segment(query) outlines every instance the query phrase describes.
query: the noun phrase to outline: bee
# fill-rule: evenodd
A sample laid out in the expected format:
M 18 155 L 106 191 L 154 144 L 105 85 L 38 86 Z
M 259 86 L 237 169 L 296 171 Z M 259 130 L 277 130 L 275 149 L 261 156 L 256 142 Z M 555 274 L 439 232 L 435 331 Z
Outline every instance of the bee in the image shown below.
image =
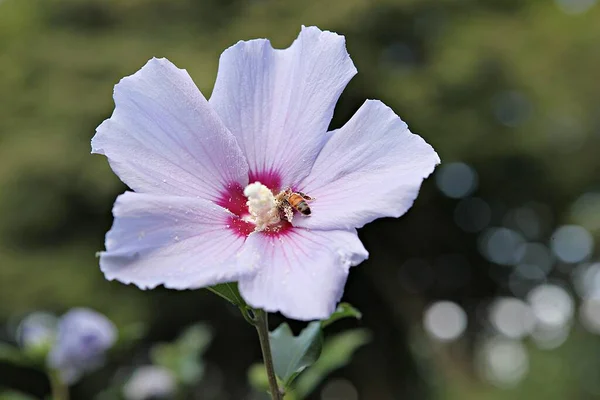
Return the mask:
M 276 197 L 276 202 L 279 209 L 284 215 L 288 222 L 292 222 L 294 209 L 304 216 L 311 216 L 311 210 L 307 202 L 315 199 L 301 192 L 292 191 L 289 187 L 279 193 Z

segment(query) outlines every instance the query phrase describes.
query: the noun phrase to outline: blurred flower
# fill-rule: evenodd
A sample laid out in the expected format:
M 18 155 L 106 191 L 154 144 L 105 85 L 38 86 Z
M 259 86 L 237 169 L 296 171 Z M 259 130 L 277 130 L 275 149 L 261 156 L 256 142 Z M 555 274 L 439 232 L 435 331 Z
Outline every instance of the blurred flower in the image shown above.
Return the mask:
M 84 372 L 93 370 L 103 363 L 105 353 L 116 341 L 117 334 L 115 326 L 103 315 L 88 309 L 78 308 L 70 311 L 59 320 L 56 336 L 56 340 L 48 356 L 48 363 L 50 368 L 59 371 L 62 380 L 70 384 L 75 382 Z
M 19 345 L 27 351 L 31 351 L 35 352 L 39 351 L 46 352 L 50 347 L 54 341 L 57 323 L 57 318 L 52 314 L 41 312 L 34 312 L 23 319 L 19 326 L 17 334 Z
M 354 230 L 377 218 L 403 215 L 412 205 L 421 184 L 439 162 L 437 154 L 422 138 L 411 133 L 405 123 L 380 101 L 366 101 L 348 123 L 336 131 L 326 132 L 338 97 L 356 70 L 346 50 L 344 37 L 314 27 L 304 28 L 290 48 L 275 51 L 266 39 L 238 43 L 222 53 L 217 79 L 210 102 L 203 97 L 185 70 L 178 69 L 166 59 L 151 59 L 138 73 L 124 79 L 114 88 L 115 112 L 98 129 L 92 141 L 93 153 L 106 155 L 115 173 L 136 193 L 128 192 L 118 198 L 113 209 L 115 223 L 106 238 L 106 251 L 101 254 L 100 265 L 106 277 L 147 289 L 161 284 L 172 289 L 199 288 L 223 282 L 238 281 L 241 294 L 250 305 L 298 319 L 319 319 L 331 315 L 343 291 L 349 268 L 362 262 L 368 255 Z M 285 188 L 311 195 L 311 217 L 300 216 L 287 206 Z
M 161 398 L 171 398 L 176 389 L 176 381 L 171 371 L 162 367 L 149 365 L 137 368 L 123 388 L 123 394 L 127 400 L 141 400 Z

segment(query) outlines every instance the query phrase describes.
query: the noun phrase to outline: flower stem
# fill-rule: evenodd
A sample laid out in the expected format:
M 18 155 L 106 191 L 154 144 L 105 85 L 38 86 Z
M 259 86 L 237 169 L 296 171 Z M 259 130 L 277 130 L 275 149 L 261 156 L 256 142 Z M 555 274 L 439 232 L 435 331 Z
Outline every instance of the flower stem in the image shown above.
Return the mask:
M 263 358 L 268 378 L 271 395 L 273 400 L 283 400 L 283 393 L 280 391 L 274 369 L 272 356 L 269 339 L 268 322 L 268 317 L 266 311 L 260 310 L 254 310 L 255 314 L 255 326 L 257 330 L 262 351 Z
M 69 387 L 62 380 L 58 371 L 54 370 L 49 372 L 48 374 L 51 386 L 52 400 L 69 400 Z

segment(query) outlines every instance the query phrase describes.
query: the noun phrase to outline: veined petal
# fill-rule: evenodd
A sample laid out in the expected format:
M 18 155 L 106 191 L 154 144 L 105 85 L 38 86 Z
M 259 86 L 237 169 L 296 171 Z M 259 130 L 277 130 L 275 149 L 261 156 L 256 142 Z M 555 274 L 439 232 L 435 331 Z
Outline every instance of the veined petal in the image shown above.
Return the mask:
M 151 59 L 143 68 L 131 76 L 124 78 L 115 86 L 114 97 L 116 107 L 112 116 L 98 127 L 92 142 L 92 152 L 106 155 L 114 171 L 129 187 L 138 192 L 199 197 L 215 201 L 227 186 L 237 183 L 243 187 L 247 184 L 247 164 L 234 138 L 211 108 L 186 71 L 176 67 L 166 59 Z
M 336 230 L 332 231 L 312 231 L 301 229 L 292 229 L 281 235 L 269 235 L 258 232 L 249 236 L 240 255 L 241 262 L 255 262 L 256 275 L 241 279 L 239 283 L 239 290 L 246 301 L 253 306 L 271 312 L 279 311 L 288 317 L 301 320 L 323 319 L 331 315 L 342 295 L 348 273 L 349 267 L 356 265 L 369 257 L 355 231 Z
M 379 101 L 370 100 L 364 103 L 352 118 L 341 128 L 330 133 L 330 138 L 320 153 L 309 176 L 297 187 L 315 199 L 310 205 L 313 214 L 307 218 L 295 217 L 293 225 L 315 229 L 347 229 L 360 227 L 380 217 L 399 217 L 411 207 L 418 194 L 422 181 L 430 175 L 440 160 L 434 149 L 419 136 L 410 132 L 406 124 L 388 107 Z
M 225 209 L 205 200 L 185 197 L 163 196 L 127 192 L 117 198 L 113 210 L 115 219 L 112 227 L 106 236 L 106 251 L 100 254 L 100 266 L 107 279 L 111 280 L 115 279 L 127 284 L 132 283 L 143 289 L 152 288 L 161 284 L 172 289 L 192 289 L 224 282 L 234 281 L 253 272 L 250 267 L 237 263 L 236 255 L 244 243 L 244 238 L 228 227 L 234 215 Z
M 346 50 L 344 37 L 315 27 L 303 28 L 299 36 L 290 47 L 284 50 L 274 50 L 268 40 L 241 41 L 228 49 L 221 55 L 216 83 L 209 102 L 218 113 L 225 124 L 235 136 L 248 161 L 251 177 L 273 174 L 281 179 L 280 186 L 292 185 L 307 175 L 326 138 L 325 134 L 333 114 L 335 105 L 343 89 L 356 72 L 355 68 Z

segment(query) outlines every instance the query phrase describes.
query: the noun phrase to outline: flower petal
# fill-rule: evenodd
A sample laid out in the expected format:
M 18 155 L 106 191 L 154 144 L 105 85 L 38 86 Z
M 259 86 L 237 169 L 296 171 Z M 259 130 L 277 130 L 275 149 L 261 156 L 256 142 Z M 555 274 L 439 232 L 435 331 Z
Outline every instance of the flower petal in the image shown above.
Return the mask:
M 236 280 L 251 272 L 251 268 L 236 264 L 236 254 L 242 246 L 244 238 L 229 228 L 233 215 L 225 209 L 205 200 L 184 197 L 164 196 L 127 192 L 117 198 L 113 211 L 115 219 L 113 226 L 106 236 L 106 251 L 101 253 L 100 266 L 107 279 L 111 280 L 115 279 L 127 284 L 132 283 L 143 289 L 155 287 L 162 284 L 166 287 L 176 289 L 191 289 Z
M 274 50 L 268 40 L 261 39 L 238 43 L 228 49 L 221 55 L 218 74 L 213 93 L 209 101 L 229 129 L 236 137 L 248 161 L 252 177 L 275 174 L 280 177 L 282 186 L 292 185 L 308 174 L 314 160 L 326 138 L 325 134 L 333 114 L 335 105 L 343 89 L 356 72 L 355 68 L 346 50 L 344 37 L 331 32 L 322 31 L 315 27 L 303 28 L 299 36 L 289 48 L 284 50 Z
M 430 175 L 440 160 L 434 149 L 419 136 L 411 133 L 405 123 L 388 107 L 378 101 L 368 100 L 343 127 L 330 133 L 330 138 L 319 155 L 309 176 L 297 187 L 315 200 L 309 203 L 313 215 L 305 218 L 300 216 L 294 219 L 294 225 L 314 229 L 343 229 L 358 228 L 379 217 L 399 217 L 409 209 L 417 196 L 423 179 Z
M 102 364 L 105 352 L 114 344 L 117 338 L 117 330 L 113 323 L 103 315 L 95 311 L 84 308 L 75 308 L 63 316 L 58 323 L 56 340 L 48 356 L 47 362 L 51 368 L 59 371 L 63 381 L 70 384 L 74 383 L 83 373 L 94 369 Z
M 349 268 L 365 260 L 368 256 L 355 231 L 310 231 L 302 229 L 291 229 L 284 234 L 276 236 L 260 233 L 250 234 L 239 257 L 246 262 L 255 262 L 257 272 L 255 276 L 241 279 L 239 283 L 239 290 L 246 301 L 254 307 L 262 308 L 270 312 L 280 312 L 288 317 L 301 320 L 323 319 L 331 315 L 342 295 Z
M 234 138 L 211 108 L 186 71 L 179 69 L 166 59 L 151 59 L 142 69 L 131 76 L 124 78 L 115 86 L 114 97 L 116 107 L 113 115 L 99 126 L 92 142 L 92 152 L 106 155 L 115 173 L 134 191 L 160 194 L 196 196 L 210 200 L 216 200 L 227 185 L 237 183 L 244 187 L 247 183 L 247 164 Z

